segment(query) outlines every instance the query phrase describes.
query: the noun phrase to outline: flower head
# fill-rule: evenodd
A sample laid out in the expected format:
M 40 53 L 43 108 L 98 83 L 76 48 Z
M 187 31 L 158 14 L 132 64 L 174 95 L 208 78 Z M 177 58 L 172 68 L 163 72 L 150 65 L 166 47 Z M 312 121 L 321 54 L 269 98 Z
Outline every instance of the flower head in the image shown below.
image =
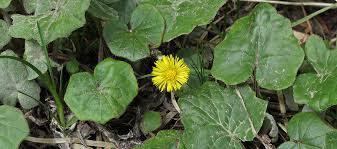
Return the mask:
M 161 91 L 167 90 L 166 91 L 170 92 L 178 90 L 186 83 L 187 83 L 189 75 L 190 70 L 184 60 L 177 57 L 174 57 L 171 55 L 167 56 L 163 56 L 162 59 L 156 61 L 151 74 L 153 76 L 152 81 L 156 87 L 157 86 Z

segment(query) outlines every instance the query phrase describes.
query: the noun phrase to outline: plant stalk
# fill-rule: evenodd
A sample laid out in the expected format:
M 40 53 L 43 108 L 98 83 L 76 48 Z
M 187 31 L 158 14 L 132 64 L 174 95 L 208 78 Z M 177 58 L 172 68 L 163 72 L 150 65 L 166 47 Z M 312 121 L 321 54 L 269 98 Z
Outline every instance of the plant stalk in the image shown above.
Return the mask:
M 309 20 L 314 17 L 328 10 L 332 9 L 337 8 L 337 3 L 336 3 L 334 4 L 333 4 L 327 7 L 321 9 L 309 15 L 304 17 L 304 18 L 298 20 L 292 23 L 292 27 L 294 27 L 307 21 L 308 20 Z
M 172 90 L 171 95 L 171 101 L 174 107 L 177 111 L 179 113 L 181 113 L 181 111 L 176 101 L 174 92 Z
M 37 25 L 40 38 L 42 46 L 47 63 L 49 75 L 48 79 L 48 83 L 47 85 L 48 89 L 51 93 L 54 98 L 56 106 L 57 113 L 59 118 L 59 121 L 62 127 L 65 127 L 66 125 L 64 115 L 63 104 L 57 92 L 56 85 L 55 80 L 54 82 L 54 77 L 50 61 L 48 54 L 48 49 L 47 51 L 46 45 L 44 41 L 43 32 L 42 34 L 41 28 L 39 24 L 39 22 L 37 22 Z
M 279 102 L 279 106 L 281 114 L 285 114 L 286 112 L 285 103 L 284 96 L 282 90 L 278 90 L 277 93 L 278 98 Z

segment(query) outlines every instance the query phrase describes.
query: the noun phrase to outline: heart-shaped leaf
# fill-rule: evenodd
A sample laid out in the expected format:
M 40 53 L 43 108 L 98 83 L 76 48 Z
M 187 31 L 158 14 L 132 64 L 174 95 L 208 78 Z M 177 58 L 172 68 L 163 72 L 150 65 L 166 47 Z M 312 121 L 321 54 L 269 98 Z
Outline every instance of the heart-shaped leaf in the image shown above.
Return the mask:
M 5 21 L 0 19 L 0 34 L 1 32 L 0 41 L 0 49 L 1 49 L 9 42 L 11 38 L 8 34 L 8 29 L 9 29 L 8 25 Z
M 208 24 L 215 16 L 221 6 L 225 4 L 228 0 L 140 0 L 140 4 L 145 3 L 151 4 L 157 8 L 161 13 L 165 19 L 166 27 L 163 41 L 169 41 L 176 37 L 181 36 L 179 35 L 190 33 L 196 26 Z
M 336 140 L 337 139 L 332 137 L 336 136 L 336 130 L 332 127 L 323 122 L 317 114 L 308 112 L 301 112 L 303 113 L 296 114 L 290 121 L 288 125 L 287 131 L 290 138 L 290 141 L 284 143 L 279 146 L 278 149 L 307 149 L 305 148 L 312 149 L 333 149 L 330 147 L 326 147 L 326 145 L 331 146 L 333 146 L 326 143 L 327 141 L 333 141 L 330 139 L 332 139 Z M 335 149 L 337 146 L 334 146 Z
M 124 57 L 132 61 L 135 61 L 149 56 L 150 54 L 149 44 L 157 46 L 161 43 L 162 34 L 164 30 L 164 20 L 158 11 L 153 6 L 149 5 L 141 5 L 136 8 L 131 17 L 131 23 L 130 21 L 131 28 L 129 29 L 126 24 L 116 20 L 111 20 L 104 28 L 103 34 L 104 38 L 107 43 L 109 48 L 112 53 L 118 56 Z
M 0 0 L 0 8 L 6 8 L 10 5 L 11 1 L 12 0 Z
M 38 105 L 38 103 L 39 102 L 35 101 L 40 99 L 40 88 L 38 84 L 34 81 L 32 80 L 28 80 L 28 73 L 26 68 L 25 65 L 20 62 L 11 59 L 7 59 L 1 58 L 3 59 L 0 59 L 0 95 L 0 99 L 4 104 L 8 105 L 15 106 L 18 101 L 24 109 L 29 109 L 34 107 Z M 8 50 L 3 52 L 0 55 L 15 56 L 17 55 L 12 51 Z
M 145 141 L 141 146 L 134 148 L 137 149 L 179 149 L 179 147 L 180 135 L 178 131 L 172 130 L 165 130 L 158 132 L 158 133 L 155 137 Z
M 71 34 L 71 32 L 81 27 L 85 24 L 85 13 L 88 8 L 90 4 L 90 0 L 61 0 L 57 1 L 57 3 L 53 0 L 37 0 L 37 7 L 34 16 L 27 16 L 16 14 L 12 15 L 13 24 L 10 28 L 9 32 L 12 37 L 19 38 L 23 38 L 27 40 L 33 39 L 38 41 L 41 45 L 40 37 L 38 31 L 37 22 L 39 22 L 44 39 L 46 44 L 51 42 L 58 38 L 67 37 Z
M 22 141 L 28 136 L 29 132 L 29 128 L 27 123 L 21 111 L 13 107 L 12 107 L 4 105 L 0 106 L 0 144 L 1 148 L 6 149 L 18 149 L 21 142 Z
M 294 96 L 295 102 L 303 104 L 307 104 L 313 109 L 318 111 L 322 111 L 333 105 L 337 105 L 337 85 L 333 82 L 337 82 L 337 50 L 330 50 L 325 46 L 324 41 L 319 37 L 315 35 L 310 36 L 305 45 L 307 58 L 310 63 L 314 68 L 317 74 L 309 73 L 303 74 L 298 77 L 294 85 Z
M 228 148 L 242 148 L 241 140 L 244 141 L 252 141 L 257 134 L 262 125 L 267 106 L 267 102 L 257 98 L 252 90 L 247 86 L 232 88 L 224 88 L 212 82 L 207 82 L 194 91 L 180 98 L 179 102 L 182 112 L 181 118 L 184 125 L 185 131 L 183 138 L 183 142 L 187 148 L 191 148 L 206 149 L 210 148 L 215 149 L 221 149 L 225 146 Z
M 106 3 L 105 4 L 103 0 L 92 0 L 89 8 L 88 11 L 90 13 L 94 16 L 103 20 L 118 19 L 118 13 L 113 7 Z
M 137 95 L 138 89 L 136 77 L 134 76 L 132 67 L 127 63 L 120 61 L 115 60 L 108 58 L 98 64 L 95 69 L 93 75 L 86 72 L 78 73 L 71 76 L 66 92 L 64 99 L 66 103 L 79 120 L 89 120 L 101 123 L 103 124 L 113 118 L 117 118 L 123 114 L 126 108 L 136 95 Z
M 214 59 L 212 71 L 212 75 L 217 79 L 224 81 L 227 84 L 234 85 L 244 82 L 255 72 L 256 81 L 261 87 L 274 90 L 279 90 L 284 89 L 292 85 L 294 81 L 298 70 L 301 65 L 304 58 L 304 53 L 297 40 L 293 35 L 290 21 L 282 16 L 277 14 L 277 12 L 271 5 L 263 3 L 258 5 L 249 15 L 238 20 L 234 24 L 224 40 L 214 49 Z

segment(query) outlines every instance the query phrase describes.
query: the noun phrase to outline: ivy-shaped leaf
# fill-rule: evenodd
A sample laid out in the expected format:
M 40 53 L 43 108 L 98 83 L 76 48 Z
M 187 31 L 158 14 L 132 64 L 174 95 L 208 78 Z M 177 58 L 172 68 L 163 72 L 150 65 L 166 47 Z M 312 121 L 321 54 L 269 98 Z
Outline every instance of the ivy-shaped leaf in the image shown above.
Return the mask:
M 85 24 L 85 13 L 88 8 L 90 4 L 90 0 L 60 0 L 56 1 L 52 0 L 38 0 L 37 3 L 38 4 L 34 15 L 30 16 L 21 15 L 17 14 L 12 15 L 13 24 L 10 28 L 9 32 L 12 37 L 19 38 L 23 38 L 27 40 L 31 40 L 32 39 L 37 40 L 41 45 L 40 37 L 38 32 L 37 23 L 38 21 L 40 24 L 42 33 L 46 44 L 51 42 L 58 38 L 67 37 L 71 34 L 71 32 L 81 27 Z
M 138 93 L 138 88 L 137 81 L 132 68 L 128 63 L 108 58 L 98 64 L 94 70 L 94 74 L 92 75 L 87 72 L 78 73 L 71 76 L 66 92 L 64 99 L 66 103 L 79 120 L 89 120 L 101 123 L 103 124 L 113 118 L 117 118 L 123 114 L 126 108 L 133 99 Z
M 241 141 L 252 141 L 257 134 L 262 125 L 267 107 L 267 102 L 255 97 L 255 93 L 247 86 L 232 88 L 224 88 L 212 82 L 207 82 L 194 91 L 180 98 L 179 103 L 182 111 L 181 118 L 185 129 L 185 133 L 182 140 L 187 148 L 210 149 L 208 148 L 217 149 L 221 149 L 225 146 L 228 148 L 243 148 Z
M 277 13 L 277 11 L 269 4 L 264 3 L 256 6 L 256 8 L 247 16 L 240 19 L 234 23 L 226 38 L 214 49 L 214 59 L 212 71 L 212 75 L 217 79 L 224 81 L 226 84 L 233 85 L 245 82 L 255 71 L 256 82 L 262 87 L 267 89 L 276 90 L 284 89 L 292 85 L 295 80 L 297 72 L 304 58 L 304 53 L 297 40 L 293 35 L 290 21 Z
M 34 107 L 38 105 L 38 103 L 39 102 L 35 101 L 40 99 L 40 88 L 38 84 L 34 81 L 32 80 L 28 80 L 28 73 L 26 68 L 25 65 L 20 62 L 10 59 L 6 59 L 2 58 L 1 60 L 0 58 L 0 79 L 0 99 L 2 103 L 8 105 L 15 106 L 18 101 L 24 109 L 29 109 Z M 14 56 L 16 56 L 14 52 L 9 50 L 2 52 L 1 55 Z
M 47 63 L 47 61 L 43 52 L 43 50 L 41 46 L 36 42 L 34 41 L 30 41 L 26 40 L 25 42 L 25 46 L 24 59 L 33 65 L 37 68 L 43 73 L 47 72 L 48 68 Z M 27 67 L 28 73 L 28 80 L 32 80 L 37 78 L 38 76 L 38 74 L 34 71 L 31 68 Z M 59 65 L 57 63 L 51 60 L 50 59 L 51 65 L 55 66 Z
M 337 105 L 337 85 L 334 83 L 337 82 L 337 50 L 330 50 L 325 46 L 324 41 L 319 37 L 315 35 L 310 36 L 305 45 L 307 58 L 310 63 L 314 68 L 317 74 L 309 73 L 303 74 L 298 77 L 294 85 L 294 96 L 295 102 L 303 104 L 307 104 L 313 109 L 318 111 L 322 111 L 333 105 Z
M 28 136 L 29 132 L 29 128 L 27 123 L 22 112 L 15 108 L 6 105 L 2 105 L 1 107 L 0 105 L 0 144 L 1 148 L 6 149 L 18 149 L 21 142 L 22 141 Z
M 116 20 L 111 20 L 104 28 L 103 35 L 106 42 L 111 52 L 116 55 L 126 58 L 132 61 L 135 61 L 149 56 L 150 54 L 149 44 L 157 46 L 161 43 L 162 33 L 164 30 L 164 20 L 158 11 L 153 6 L 149 5 L 139 5 L 135 10 L 132 15 L 130 23 L 131 28 L 129 29 L 126 24 Z
M 158 132 L 158 133 L 155 137 L 145 141 L 141 146 L 134 148 L 137 149 L 179 149 L 180 136 L 181 136 L 178 131 L 172 130 L 165 130 Z
M 279 146 L 278 149 L 329 149 L 333 149 L 331 144 L 327 144 L 330 142 L 328 141 L 336 140 L 335 135 L 336 137 L 336 130 L 332 127 L 323 122 L 317 114 L 308 112 L 303 112 L 295 115 L 290 121 L 288 125 L 287 131 L 290 138 L 290 141 L 284 143 Z M 335 149 L 337 146 L 334 146 Z
M 118 12 L 111 6 L 103 2 L 105 1 L 102 0 L 92 0 L 89 8 L 88 11 L 90 13 L 94 16 L 103 20 L 117 19 L 118 17 Z
M 11 38 L 8 34 L 8 31 L 9 27 L 7 23 L 3 20 L 0 19 L 0 34 L 1 32 L 0 41 L 0 49 L 1 49 L 9 42 Z
M 215 16 L 221 6 L 225 4 L 228 0 L 140 0 L 140 3 L 148 3 L 154 5 L 161 13 L 165 19 L 166 27 L 166 31 L 164 35 L 164 41 L 169 41 L 183 34 L 190 33 L 196 26 L 208 24 Z
M 0 0 L 0 8 L 6 8 L 10 5 L 11 1 L 12 0 Z

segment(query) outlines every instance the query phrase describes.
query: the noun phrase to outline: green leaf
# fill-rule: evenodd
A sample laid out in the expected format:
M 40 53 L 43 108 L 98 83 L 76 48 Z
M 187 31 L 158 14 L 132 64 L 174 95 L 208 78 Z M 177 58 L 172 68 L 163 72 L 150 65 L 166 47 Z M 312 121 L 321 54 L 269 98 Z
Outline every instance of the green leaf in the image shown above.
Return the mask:
M 117 2 L 118 3 L 113 4 L 113 7 L 118 11 L 119 19 L 126 24 L 129 23 L 130 19 L 131 19 L 131 15 L 134 10 L 135 9 L 137 4 L 137 0 L 121 0 Z
M 28 136 L 29 132 L 29 128 L 27 123 L 22 112 L 19 110 L 13 107 L 12 107 L 4 105 L 0 106 L 0 144 L 1 148 L 6 149 L 18 149 L 21 142 Z
M 73 58 L 68 62 L 66 64 L 66 70 L 71 74 L 73 74 L 79 72 L 80 70 L 79 65 L 81 64 L 74 58 Z
M 160 127 L 161 123 L 161 116 L 159 112 L 151 111 L 147 111 L 149 112 L 145 112 L 141 123 L 141 129 L 144 133 L 148 133 L 153 131 Z
M 12 0 L 0 0 L 0 8 L 6 8 L 10 5 L 11 1 Z
M 115 20 L 111 20 L 104 28 L 103 35 L 106 42 L 111 52 L 116 55 L 126 58 L 132 61 L 135 61 L 149 56 L 150 54 L 149 44 L 151 45 L 158 46 L 161 41 L 162 33 L 164 30 L 164 20 L 159 13 L 153 6 L 149 5 L 139 5 L 133 13 L 131 19 L 130 24 L 132 28 L 128 29 L 127 25 L 119 21 Z
M 9 27 L 7 23 L 3 20 L 0 19 L 0 34 L 1 32 L 0 41 L 0 49 L 1 49 L 6 45 L 8 44 L 11 38 L 8 34 L 8 31 Z
M 299 76 L 296 81 L 294 85 L 294 96 L 295 102 L 303 104 L 308 104 L 312 108 L 317 111 L 322 111 L 328 108 L 333 105 L 337 105 L 337 91 L 336 93 L 337 88 L 336 84 L 331 82 L 337 82 L 337 50 L 330 50 L 325 46 L 324 41 L 319 37 L 315 35 L 310 36 L 305 45 L 307 58 L 310 63 L 314 68 L 317 74 L 310 73 L 306 73 Z
M 180 148 L 178 147 L 180 139 L 180 135 L 178 131 L 172 130 L 165 130 L 158 132 L 158 133 L 155 137 L 145 141 L 141 146 L 134 148 L 137 149 L 176 149 Z
M 337 147 L 337 132 L 335 131 L 333 132 L 331 132 L 326 135 L 326 139 L 325 144 L 326 144 L 325 148 L 328 149 L 336 149 Z
M 2 103 L 8 105 L 15 106 L 18 101 L 24 109 L 30 109 L 38 105 L 38 103 L 39 102 L 35 101 L 40 99 L 40 88 L 38 84 L 34 81 L 32 80 L 28 80 L 28 73 L 26 68 L 25 65 L 20 62 L 10 59 L 0 59 L 0 87 L 0 99 Z M 16 54 L 12 51 L 9 50 L 2 52 L 1 55 L 16 56 Z
M 41 46 L 35 41 L 30 41 L 26 40 L 25 42 L 25 46 L 24 59 L 33 65 L 37 68 L 43 73 L 47 72 L 48 68 L 47 64 L 47 60 L 43 52 L 43 50 Z M 32 80 L 40 76 L 35 72 L 35 71 L 30 68 L 27 67 L 28 75 L 28 80 Z M 59 65 L 55 62 L 51 60 L 53 66 L 56 66 Z
M 232 88 L 224 88 L 212 82 L 205 82 L 202 86 L 190 93 L 180 98 L 179 103 L 182 111 L 181 118 L 185 129 L 185 133 L 183 137 L 183 141 L 187 149 L 188 148 L 206 149 L 210 148 L 215 149 L 221 149 L 225 146 L 228 148 L 243 148 L 241 141 L 252 141 L 262 125 L 267 107 L 267 102 L 256 97 L 254 92 L 247 86 Z
M 28 13 L 29 14 L 34 13 L 37 5 L 37 2 L 36 4 L 37 0 L 22 0 L 23 6 L 27 14 Z
M 323 121 L 320 118 L 317 114 L 308 112 L 303 112 L 295 115 L 290 121 L 288 125 L 287 131 L 290 138 L 290 141 L 284 143 L 279 146 L 278 149 L 312 149 L 316 148 L 323 149 L 327 149 L 330 147 L 326 148 L 326 142 L 328 137 L 330 142 L 332 140 L 330 139 L 335 139 L 337 138 L 331 138 L 331 133 L 335 133 L 336 133 L 335 129 L 328 125 Z M 335 134 L 333 135 L 336 136 Z M 336 145 L 335 148 L 337 147 Z
M 171 40 L 181 35 L 189 33 L 197 26 L 201 25 L 205 25 L 209 23 L 215 16 L 221 6 L 225 4 L 228 0 L 140 0 L 140 3 L 148 3 L 154 5 L 161 13 L 165 19 L 166 25 L 166 30 L 165 35 L 163 40 L 166 42 Z
M 58 38 L 67 37 L 75 30 L 81 27 L 85 24 L 85 13 L 88 8 L 90 4 L 90 0 L 60 0 L 56 3 L 55 1 L 51 0 L 38 0 L 37 3 L 38 4 L 34 15 L 30 16 L 26 16 L 17 14 L 12 15 L 13 24 L 10 28 L 9 32 L 12 37 L 19 38 L 23 38 L 27 40 L 31 40 L 32 39 L 36 40 L 41 44 L 40 36 L 39 35 L 37 26 L 37 22 L 39 22 L 43 34 L 44 40 L 47 44 L 53 41 Z
M 78 73 L 71 76 L 69 82 L 64 99 L 66 103 L 74 114 L 80 120 L 89 120 L 104 124 L 108 121 L 113 118 L 117 118 L 122 115 L 129 104 L 137 94 L 138 90 L 137 81 L 135 76 L 134 76 L 132 67 L 127 63 L 108 58 L 98 64 L 95 69 L 93 76 L 87 72 Z
M 106 3 L 104 3 L 104 0 L 92 0 L 89 8 L 88 11 L 90 13 L 94 16 L 103 20 L 118 19 L 118 12 L 111 6 Z
M 277 13 L 277 12 L 270 4 L 262 3 L 257 6 L 249 15 L 238 20 L 234 24 L 224 40 L 214 49 L 214 59 L 212 71 L 212 75 L 217 79 L 224 81 L 226 84 L 233 85 L 244 82 L 255 72 L 256 82 L 262 87 L 267 89 L 276 90 L 284 89 L 292 85 L 295 80 L 297 72 L 304 58 L 304 53 L 299 44 L 297 39 L 293 35 L 290 21 Z

